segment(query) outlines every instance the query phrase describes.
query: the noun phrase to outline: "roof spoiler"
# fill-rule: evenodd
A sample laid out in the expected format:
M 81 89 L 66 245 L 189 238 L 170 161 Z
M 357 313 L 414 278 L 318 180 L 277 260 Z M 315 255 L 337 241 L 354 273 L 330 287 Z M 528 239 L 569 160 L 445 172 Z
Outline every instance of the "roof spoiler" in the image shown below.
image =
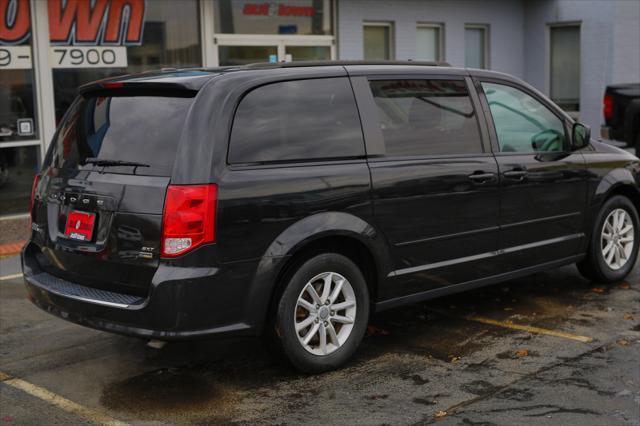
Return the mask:
M 198 91 L 178 83 L 171 83 L 143 82 L 137 81 L 133 82 L 121 81 L 97 81 L 80 86 L 77 93 L 82 96 L 92 95 L 95 96 L 116 96 L 120 95 L 159 96 L 188 97 L 194 97 Z
M 152 95 L 155 91 L 157 95 L 168 95 L 186 97 L 193 97 L 204 84 L 212 78 L 212 72 L 199 69 L 186 69 L 182 70 L 172 69 L 163 69 L 159 71 L 149 71 L 141 73 L 112 77 L 92 82 L 79 87 L 78 92 L 81 95 L 97 92 L 105 92 L 114 93 L 124 91 L 129 95 L 131 91 L 137 91 L 146 92 Z

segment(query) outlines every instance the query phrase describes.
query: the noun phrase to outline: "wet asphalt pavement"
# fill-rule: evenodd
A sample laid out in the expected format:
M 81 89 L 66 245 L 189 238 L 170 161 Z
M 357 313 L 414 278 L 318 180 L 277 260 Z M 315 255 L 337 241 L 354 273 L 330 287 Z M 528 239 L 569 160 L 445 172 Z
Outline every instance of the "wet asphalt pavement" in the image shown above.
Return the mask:
M 150 348 L 141 340 L 94 331 L 51 317 L 28 302 L 20 279 L 0 280 L 0 372 L 55 393 L 92 411 L 129 424 L 436 424 L 445 425 L 640 425 L 640 261 L 631 276 L 623 283 L 607 286 L 586 282 L 571 266 L 468 293 L 385 312 L 372 319 L 369 332 L 355 358 L 341 370 L 317 376 L 302 376 L 269 356 L 257 339 L 232 339 L 204 342 L 171 343 L 159 350 Z M 0 425 L 27 424 L 89 424 L 97 422 L 91 415 L 71 413 L 12 386 L 6 376 L 0 379 Z M 571 334 L 563 338 L 477 322 L 478 318 L 538 327 Z M 0 259 L 0 277 L 17 272 L 17 257 Z M 592 337 L 590 344 L 571 339 L 572 335 Z

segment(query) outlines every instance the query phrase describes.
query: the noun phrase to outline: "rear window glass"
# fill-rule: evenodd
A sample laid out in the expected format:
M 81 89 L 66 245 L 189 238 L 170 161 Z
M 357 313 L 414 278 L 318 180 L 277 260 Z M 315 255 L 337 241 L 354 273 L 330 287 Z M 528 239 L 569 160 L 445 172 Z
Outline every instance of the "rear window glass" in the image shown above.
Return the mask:
M 346 78 L 326 78 L 320 79 L 289 81 L 262 86 L 248 93 L 240 102 L 233 123 L 228 159 L 230 163 L 260 163 L 280 161 L 300 161 L 364 156 L 364 145 L 359 118 L 351 86 Z
M 180 137 L 188 110 L 194 98 L 151 96 L 79 97 L 72 105 L 60 126 L 49 158 L 53 167 L 64 169 L 77 169 L 104 170 L 111 173 L 170 176 Z M 106 165 L 105 161 L 142 163 L 141 167 Z M 91 164 L 100 160 L 103 164 Z

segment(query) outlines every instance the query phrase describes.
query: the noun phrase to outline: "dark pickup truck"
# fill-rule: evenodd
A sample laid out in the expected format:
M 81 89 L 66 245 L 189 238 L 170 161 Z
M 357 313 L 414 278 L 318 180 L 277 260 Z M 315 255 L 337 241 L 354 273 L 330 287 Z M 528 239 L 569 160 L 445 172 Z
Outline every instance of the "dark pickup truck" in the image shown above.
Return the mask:
M 603 103 L 603 113 L 605 121 L 601 132 L 603 138 L 624 141 L 630 146 L 635 146 L 636 153 L 640 153 L 640 83 L 631 83 L 629 84 L 620 84 L 607 86 L 604 96 Z

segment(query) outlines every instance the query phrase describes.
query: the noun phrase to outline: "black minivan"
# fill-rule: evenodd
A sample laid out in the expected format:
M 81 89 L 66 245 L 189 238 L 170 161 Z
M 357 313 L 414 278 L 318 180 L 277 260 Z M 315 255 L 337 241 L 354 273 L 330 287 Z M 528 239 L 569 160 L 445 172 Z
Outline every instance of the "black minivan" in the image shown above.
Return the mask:
M 455 68 L 435 63 L 313 62 L 162 71 L 109 79 L 83 86 L 61 122 L 32 188 L 32 235 L 21 256 L 29 298 L 41 308 L 64 319 L 102 330 L 159 340 L 188 339 L 233 334 L 268 335 L 298 370 L 322 372 L 343 364 L 357 349 L 373 312 L 503 281 L 575 262 L 586 277 L 599 282 L 621 281 L 635 266 L 640 238 L 640 160 L 625 151 L 591 140 L 589 129 L 571 118 L 537 90 L 515 78 L 496 72 Z

